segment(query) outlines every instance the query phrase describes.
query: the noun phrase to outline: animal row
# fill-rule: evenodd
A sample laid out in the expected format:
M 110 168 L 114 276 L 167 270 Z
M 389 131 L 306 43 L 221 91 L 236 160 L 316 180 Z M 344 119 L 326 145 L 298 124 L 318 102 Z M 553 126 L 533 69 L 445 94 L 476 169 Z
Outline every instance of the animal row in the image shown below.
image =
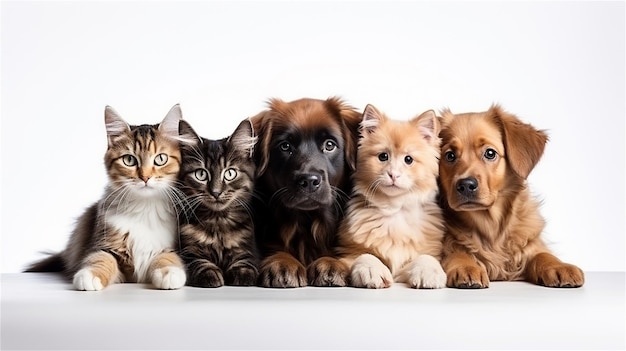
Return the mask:
M 431 109 L 410 120 L 392 119 L 371 104 L 359 111 L 337 96 L 324 100 L 305 98 L 289 102 L 271 99 L 266 110 L 242 121 L 231 135 L 218 141 L 204 138 L 184 119 L 177 104 L 158 125 L 129 125 L 115 110 L 106 106 L 105 117 L 108 145 L 104 160 L 109 180 L 102 197 L 81 215 L 65 249 L 27 267 L 26 272 L 63 271 L 78 290 L 101 290 L 109 284 L 123 282 L 150 283 L 161 289 L 176 289 L 185 285 L 204 287 L 235 285 L 289 288 L 307 286 L 348 286 L 384 289 L 397 281 L 415 288 L 487 288 L 491 281 L 523 280 L 548 287 L 581 287 L 584 282 L 583 270 L 554 256 L 540 237 L 545 224 L 536 201 L 530 194 L 526 179 L 541 158 L 548 136 L 495 104 L 484 112 L 455 114 L 446 108 L 438 115 Z

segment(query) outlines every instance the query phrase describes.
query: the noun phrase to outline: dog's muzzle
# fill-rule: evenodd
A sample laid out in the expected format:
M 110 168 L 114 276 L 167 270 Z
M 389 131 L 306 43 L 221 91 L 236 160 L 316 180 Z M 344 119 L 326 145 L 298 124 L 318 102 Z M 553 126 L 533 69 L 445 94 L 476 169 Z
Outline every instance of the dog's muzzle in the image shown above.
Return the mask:
M 306 193 L 313 193 L 319 190 L 322 181 L 322 176 L 318 174 L 310 173 L 305 173 L 297 176 L 295 180 L 298 188 L 302 191 Z

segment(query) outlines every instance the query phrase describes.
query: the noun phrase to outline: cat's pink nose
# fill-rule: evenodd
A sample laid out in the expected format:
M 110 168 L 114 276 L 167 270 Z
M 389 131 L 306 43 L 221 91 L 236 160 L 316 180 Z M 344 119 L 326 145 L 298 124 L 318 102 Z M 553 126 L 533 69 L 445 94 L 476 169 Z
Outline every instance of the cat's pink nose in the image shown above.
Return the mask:
M 388 172 L 388 175 L 391 180 L 395 182 L 397 179 L 398 178 L 399 178 L 401 174 L 393 172 Z
M 145 183 L 147 184 L 148 180 L 149 182 L 150 177 L 146 176 L 142 176 L 141 178 L 144 182 Z

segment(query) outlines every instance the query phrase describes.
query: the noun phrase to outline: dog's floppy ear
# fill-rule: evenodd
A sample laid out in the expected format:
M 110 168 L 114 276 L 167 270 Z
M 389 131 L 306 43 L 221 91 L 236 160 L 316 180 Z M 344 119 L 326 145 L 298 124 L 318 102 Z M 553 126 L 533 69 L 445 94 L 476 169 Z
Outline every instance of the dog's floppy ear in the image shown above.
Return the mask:
M 500 127 L 503 135 L 506 157 L 509 164 L 515 173 L 521 177 L 526 179 L 538 162 L 543 154 L 548 137 L 544 131 L 538 130 L 531 125 L 523 122 L 513 115 L 506 112 L 498 105 L 492 105 L 488 113 Z
M 250 118 L 250 121 L 257 137 L 256 147 L 254 149 L 254 158 L 257 166 L 256 175 L 257 177 L 263 174 L 267 168 L 269 160 L 272 126 L 272 121 L 270 117 L 270 111 L 263 111 Z
M 326 100 L 326 105 L 327 109 L 340 118 L 340 123 L 344 140 L 345 142 L 344 153 L 345 159 L 351 171 L 356 170 L 356 153 L 359 135 L 359 126 L 363 116 L 353 107 L 347 104 L 338 97 L 331 97 Z

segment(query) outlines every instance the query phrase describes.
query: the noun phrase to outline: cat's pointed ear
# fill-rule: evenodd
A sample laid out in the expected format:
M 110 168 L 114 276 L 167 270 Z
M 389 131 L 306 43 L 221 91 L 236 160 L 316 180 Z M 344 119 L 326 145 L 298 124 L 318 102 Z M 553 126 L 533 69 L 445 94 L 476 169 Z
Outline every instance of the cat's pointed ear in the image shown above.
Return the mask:
M 182 112 L 180 108 L 180 104 L 177 104 L 172 107 L 168 113 L 159 125 L 159 130 L 165 135 L 172 138 L 178 138 L 179 134 L 179 123 L 182 119 Z
M 420 131 L 424 138 L 426 140 L 430 143 L 439 140 L 438 136 L 441 128 L 441 125 L 439 119 L 435 114 L 434 110 L 429 110 L 411 120 L 411 123 L 417 127 Z
M 194 130 L 188 122 L 184 120 L 180 120 L 178 127 L 178 135 L 177 140 L 183 144 L 192 146 L 202 142 L 201 138 Z
M 105 123 L 107 134 L 108 146 L 110 147 L 112 144 L 114 139 L 127 132 L 130 131 L 130 126 L 120 116 L 112 107 L 107 105 L 105 108 Z
M 254 149 L 257 139 L 254 132 L 254 128 L 252 123 L 250 119 L 246 118 L 241 122 L 230 137 L 229 142 L 233 145 L 236 150 L 240 150 L 245 152 L 250 158 L 253 156 Z
M 384 118 L 384 117 L 373 105 L 369 104 L 365 107 L 362 117 L 362 120 L 360 124 L 360 127 L 362 135 L 368 134 L 374 132 L 380 123 Z

